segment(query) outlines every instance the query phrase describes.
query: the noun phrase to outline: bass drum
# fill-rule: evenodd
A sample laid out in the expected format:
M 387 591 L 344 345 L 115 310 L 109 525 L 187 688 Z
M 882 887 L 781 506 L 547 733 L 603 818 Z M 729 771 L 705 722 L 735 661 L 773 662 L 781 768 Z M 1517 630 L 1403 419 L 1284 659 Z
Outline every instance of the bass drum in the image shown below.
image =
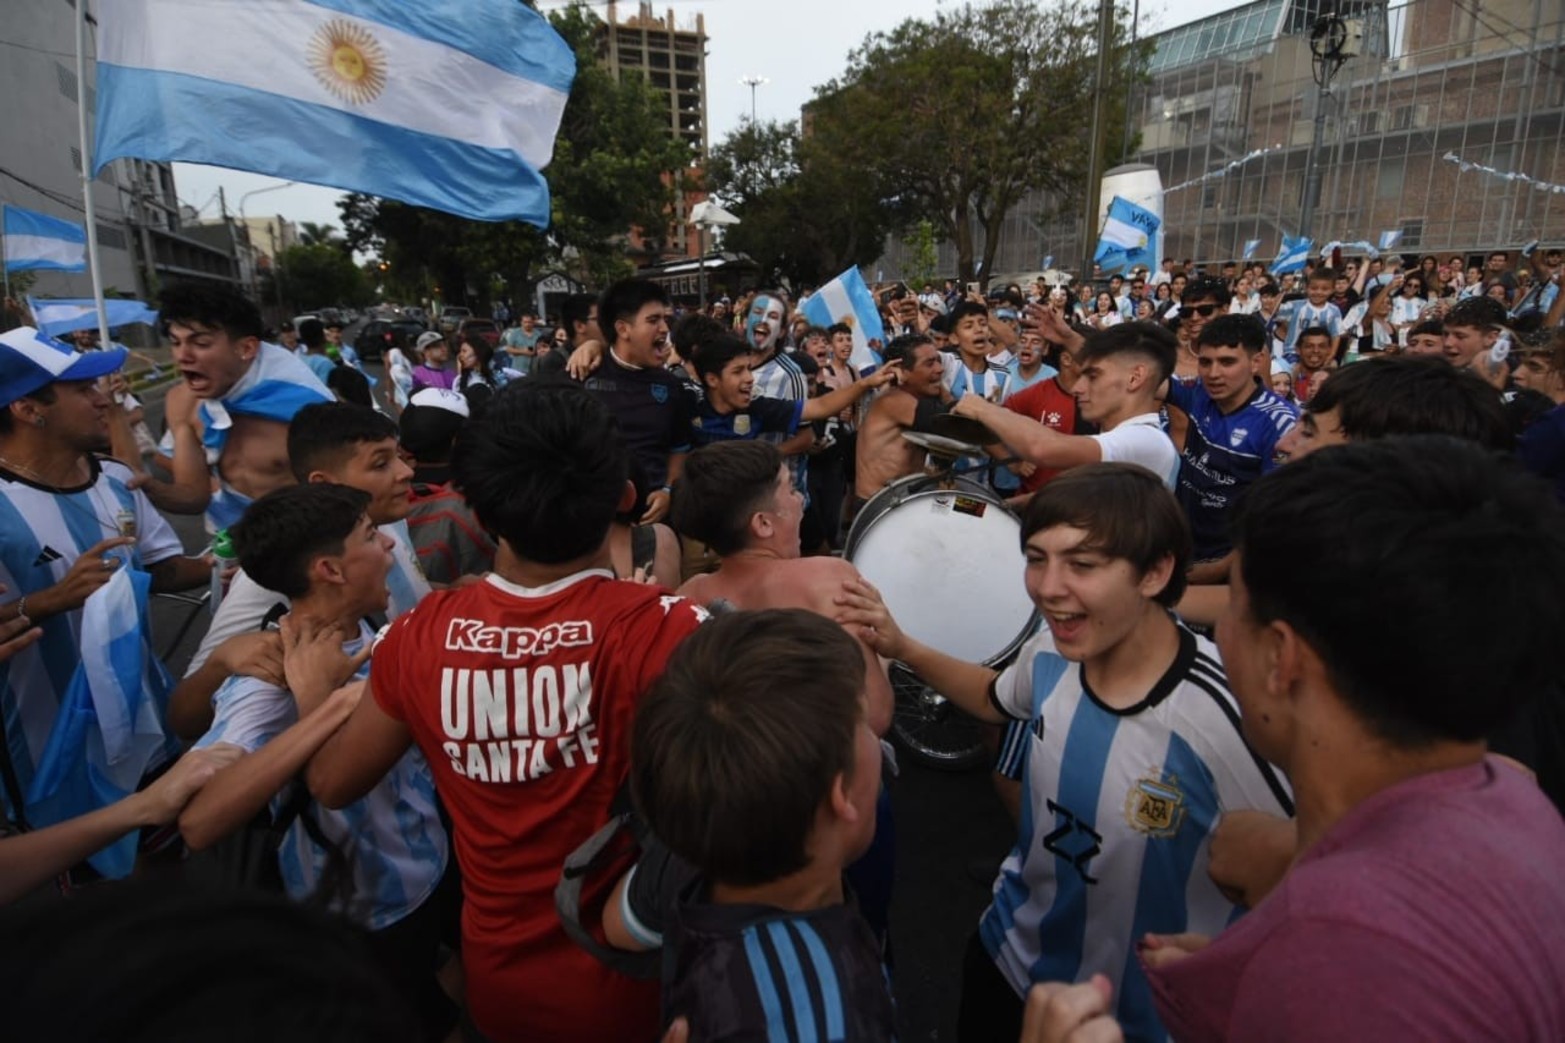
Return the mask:
M 853 523 L 844 555 L 878 589 L 892 615 L 907 635 L 957 659 L 997 667 L 1008 662 L 1037 627 L 1038 615 L 1023 585 L 1025 559 L 1020 548 L 1020 522 L 991 491 L 965 478 L 948 481 L 917 474 L 898 480 L 870 499 Z M 987 760 L 981 724 L 929 688 L 913 671 L 897 663 L 890 672 L 896 697 L 892 735 L 918 761 L 937 768 L 956 771 L 981 766 Z

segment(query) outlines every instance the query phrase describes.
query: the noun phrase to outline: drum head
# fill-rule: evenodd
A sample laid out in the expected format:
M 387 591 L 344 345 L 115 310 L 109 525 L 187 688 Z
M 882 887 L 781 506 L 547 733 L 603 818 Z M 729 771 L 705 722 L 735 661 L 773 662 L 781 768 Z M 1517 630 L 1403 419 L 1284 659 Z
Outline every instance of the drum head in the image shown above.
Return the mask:
M 1025 560 L 1020 548 L 1020 523 L 991 493 L 970 488 L 953 490 L 930 488 L 914 491 L 904 481 L 884 489 L 865 508 L 848 544 L 846 556 L 879 590 L 893 616 L 906 634 L 944 653 L 969 662 L 995 664 L 1006 658 L 1035 627 L 1035 609 L 1024 587 Z

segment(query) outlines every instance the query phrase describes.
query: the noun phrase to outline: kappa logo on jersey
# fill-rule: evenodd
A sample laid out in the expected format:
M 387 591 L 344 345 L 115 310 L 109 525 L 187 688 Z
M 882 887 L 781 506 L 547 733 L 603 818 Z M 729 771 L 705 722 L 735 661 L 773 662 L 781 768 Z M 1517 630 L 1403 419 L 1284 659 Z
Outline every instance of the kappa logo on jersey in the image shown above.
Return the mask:
M 541 629 L 490 625 L 478 620 L 455 618 L 450 621 L 445 646 L 447 650 L 492 654 L 511 659 L 548 654 L 558 649 L 591 645 L 595 641 L 591 621 L 568 621 L 549 624 Z
M 1176 776 L 1155 770 L 1137 781 L 1127 795 L 1125 805 L 1126 822 L 1134 829 L 1153 838 L 1166 838 L 1176 835 L 1185 817 L 1186 802 Z
M 42 567 L 62 559 L 63 555 L 50 546 L 45 545 L 33 563 L 33 567 Z

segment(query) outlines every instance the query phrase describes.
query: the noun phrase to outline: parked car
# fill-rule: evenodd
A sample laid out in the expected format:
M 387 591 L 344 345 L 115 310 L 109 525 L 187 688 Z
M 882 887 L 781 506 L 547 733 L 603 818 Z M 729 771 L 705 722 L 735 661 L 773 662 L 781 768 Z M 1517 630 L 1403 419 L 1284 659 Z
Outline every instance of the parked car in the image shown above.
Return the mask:
M 362 361 L 380 360 L 388 348 L 396 347 L 406 351 L 413 345 L 419 335 L 426 331 L 423 324 L 412 320 L 399 319 L 391 321 L 373 320 L 364 325 L 354 343 L 354 347 Z
M 442 332 L 449 333 L 455 331 L 463 321 L 473 317 L 471 312 L 468 308 L 457 306 L 448 306 L 441 311 L 439 319 L 439 327 Z
M 496 322 L 490 319 L 470 318 L 462 321 L 455 332 L 459 341 L 469 333 L 476 333 L 483 337 L 492 347 L 497 347 L 500 341 L 501 332 Z

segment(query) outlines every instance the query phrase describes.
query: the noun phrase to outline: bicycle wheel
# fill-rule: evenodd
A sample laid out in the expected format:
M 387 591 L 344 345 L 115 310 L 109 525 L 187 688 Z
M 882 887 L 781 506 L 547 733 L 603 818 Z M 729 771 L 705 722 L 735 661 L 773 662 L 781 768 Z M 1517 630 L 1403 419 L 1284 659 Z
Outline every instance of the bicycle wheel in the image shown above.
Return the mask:
M 895 702 L 891 730 L 893 738 L 914 760 L 928 767 L 948 771 L 967 771 L 982 767 L 990 758 L 982 740 L 982 724 L 933 690 L 912 671 L 899 664 L 892 664 L 890 674 Z

